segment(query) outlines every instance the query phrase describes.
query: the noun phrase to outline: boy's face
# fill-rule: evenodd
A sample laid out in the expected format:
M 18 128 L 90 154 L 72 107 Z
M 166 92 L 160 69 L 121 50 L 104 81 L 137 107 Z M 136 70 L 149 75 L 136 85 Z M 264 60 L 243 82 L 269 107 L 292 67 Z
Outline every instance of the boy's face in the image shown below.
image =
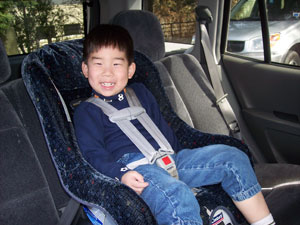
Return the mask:
M 94 90 L 100 94 L 107 97 L 115 95 L 122 91 L 125 87 L 127 85 L 128 79 L 131 79 L 135 71 L 135 64 L 133 63 L 129 64 L 124 51 L 120 51 L 119 48 L 107 47 L 103 47 L 98 50 L 92 53 L 89 56 L 87 64 L 82 63 L 82 70 L 85 77 L 88 78 L 89 83 Z

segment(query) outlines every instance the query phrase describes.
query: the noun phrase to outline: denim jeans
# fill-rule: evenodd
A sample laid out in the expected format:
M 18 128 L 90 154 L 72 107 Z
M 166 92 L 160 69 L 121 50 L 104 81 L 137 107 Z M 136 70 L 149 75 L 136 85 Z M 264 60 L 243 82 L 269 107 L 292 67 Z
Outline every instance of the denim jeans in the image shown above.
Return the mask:
M 163 169 L 155 165 L 141 165 L 134 169 L 144 176 L 144 181 L 149 182 L 149 186 L 145 188 L 141 195 L 143 199 L 147 204 L 155 217 L 159 225 L 202 225 L 202 221 L 200 217 L 200 208 L 191 188 L 220 183 L 225 192 L 235 201 L 241 201 L 249 198 L 255 195 L 261 190 L 249 160 L 246 154 L 236 148 L 225 145 L 212 145 L 194 149 L 183 149 L 173 156 L 178 170 L 179 180 L 172 177 Z M 127 153 L 118 161 L 127 164 L 145 157 L 140 153 Z

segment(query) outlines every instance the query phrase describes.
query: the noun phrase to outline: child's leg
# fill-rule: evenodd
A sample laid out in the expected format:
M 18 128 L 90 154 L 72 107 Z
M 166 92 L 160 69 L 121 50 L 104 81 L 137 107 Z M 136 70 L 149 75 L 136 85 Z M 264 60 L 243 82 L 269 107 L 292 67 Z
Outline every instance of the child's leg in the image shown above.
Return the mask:
M 180 179 L 191 187 L 195 187 L 213 184 L 220 183 L 225 191 L 229 194 L 245 217 L 250 223 L 261 219 L 269 214 L 269 211 L 264 199 L 260 192 L 261 188 L 257 181 L 254 171 L 246 154 L 235 148 L 224 145 L 210 145 L 197 150 L 183 150 L 178 153 L 176 157 L 176 163 Z M 253 209 L 260 209 L 260 213 L 255 213 Z
M 147 204 L 151 210 L 157 221 L 159 225 L 179 224 L 186 225 L 202 225 L 202 221 L 200 215 L 200 208 L 198 203 L 193 193 L 189 187 L 184 183 L 170 176 L 164 169 L 160 168 L 155 165 L 143 165 L 134 169 L 144 176 L 144 180 L 149 183 L 149 186 L 145 188 L 141 195 L 143 199 Z
M 257 222 L 265 218 L 269 215 L 270 215 L 270 212 L 264 198 L 262 194 L 262 192 L 260 192 L 248 199 L 241 201 L 234 201 L 234 203 L 241 212 L 244 215 L 248 222 L 252 224 Z M 271 224 L 273 217 L 270 217 L 269 222 L 264 224 Z
M 134 169 L 140 173 L 149 184 L 140 195 L 149 207 L 156 219 L 159 225 L 179 224 L 190 225 L 202 225 L 202 221 L 200 215 L 200 208 L 194 194 L 186 184 L 170 176 L 165 170 L 154 165 L 143 165 Z M 127 164 L 145 157 L 140 153 L 129 153 L 122 157 L 119 161 L 127 165 Z

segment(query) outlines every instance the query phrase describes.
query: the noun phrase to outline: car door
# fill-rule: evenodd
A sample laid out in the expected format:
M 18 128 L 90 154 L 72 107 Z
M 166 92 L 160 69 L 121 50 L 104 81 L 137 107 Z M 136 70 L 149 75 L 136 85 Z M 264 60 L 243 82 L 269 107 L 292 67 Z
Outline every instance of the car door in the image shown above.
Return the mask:
M 285 61 L 293 54 L 297 62 L 299 55 L 299 44 L 300 30 L 292 28 L 299 23 L 299 11 L 300 1 L 276 0 L 269 0 L 265 1 L 261 0 L 237 1 L 233 0 L 224 2 L 219 6 L 224 9 L 224 17 L 222 33 L 219 38 L 221 45 L 221 60 L 224 70 L 239 104 L 242 116 L 260 151 L 267 162 L 278 162 L 300 164 L 300 71 L 300 67 L 293 61 Z M 237 17 L 230 20 L 230 14 L 234 9 L 233 5 L 246 2 L 254 5 L 246 7 L 258 7 L 256 17 L 255 25 L 246 19 L 238 24 L 232 24 L 237 21 Z M 283 10 L 288 7 L 289 7 L 281 18 L 271 20 L 270 12 Z M 255 44 L 255 37 L 257 50 L 252 51 L 245 49 L 247 44 L 245 40 L 252 39 L 252 44 Z M 279 50 L 284 53 L 278 58 L 278 49 L 274 40 L 276 37 L 286 42 L 281 45 Z M 237 51 L 238 44 L 245 44 L 241 51 Z M 276 26 L 281 28 L 274 33 L 273 32 Z M 290 39 L 294 39 L 292 44 Z

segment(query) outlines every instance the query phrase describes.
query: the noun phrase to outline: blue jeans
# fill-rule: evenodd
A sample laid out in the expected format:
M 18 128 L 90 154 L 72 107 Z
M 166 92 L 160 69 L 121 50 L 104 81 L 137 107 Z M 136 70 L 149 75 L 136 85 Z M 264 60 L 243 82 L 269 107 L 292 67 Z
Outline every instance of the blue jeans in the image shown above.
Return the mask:
M 261 188 L 257 181 L 256 177 L 249 160 L 246 154 L 236 148 L 225 145 L 212 145 L 194 149 L 184 149 L 172 156 L 175 160 L 179 176 L 179 180 L 172 177 L 163 169 L 155 165 L 144 165 L 138 166 L 135 170 L 144 176 L 144 181 L 149 182 L 149 186 L 142 192 L 141 196 L 147 204 L 155 217 L 159 225 L 202 225 L 202 221 L 200 217 L 200 208 L 191 188 L 220 183 L 225 192 L 235 201 L 241 201 L 250 198 L 259 192 Z M 140 153 L 127 153 L 118 161 L 127 164 L 145 157 Z

